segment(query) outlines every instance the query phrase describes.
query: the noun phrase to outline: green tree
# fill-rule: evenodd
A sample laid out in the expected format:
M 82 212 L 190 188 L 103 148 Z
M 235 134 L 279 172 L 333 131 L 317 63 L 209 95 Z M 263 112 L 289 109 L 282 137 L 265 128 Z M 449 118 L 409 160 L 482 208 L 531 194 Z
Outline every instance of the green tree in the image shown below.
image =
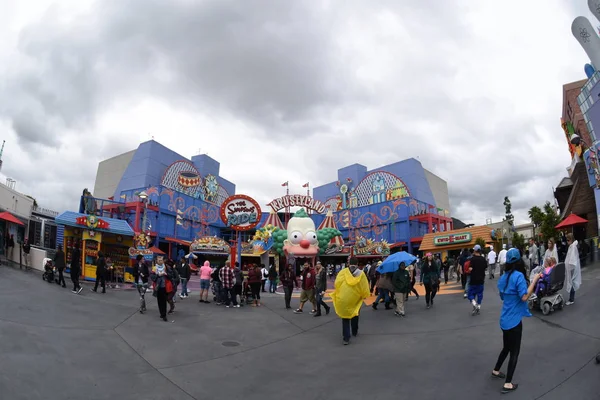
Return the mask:
M 536 233 L 535 229 L 540 227 L 544 220 L 545 215 L 543 211 L 537 206 L 534 206 L 528 211 L 528 215 L 531 221 L 534 225 L 533 235 L 535 238 L 536 234 Z
M 525 239 L 523 235 L 516 232 L 513 233 L 512 242 L 512 246 L 518 248 L 522 252 L 525 246 Z
M 477 245 L 480 245 L 482 249 L 482 253 L 484 253 L 484 254 L 488 252 L 488 248 L 484 239 L 480 237 L 477 237 L 475 241 L 476 246 Z
M 511 228 L 513 225 L 514 221 L 514 217 L 512 213 L 512 206 L 508 196 L 505 196 L 503 204 L 505 207 L 505 219 Z
M 549 201 L 544 204 L 543 211 L 544 217 L 542 221 L 540 231 L 544 239 L 547 240 L 552 237 L 556 238 L 558 232 L 555 227 L 560 221 L 560 217 Z

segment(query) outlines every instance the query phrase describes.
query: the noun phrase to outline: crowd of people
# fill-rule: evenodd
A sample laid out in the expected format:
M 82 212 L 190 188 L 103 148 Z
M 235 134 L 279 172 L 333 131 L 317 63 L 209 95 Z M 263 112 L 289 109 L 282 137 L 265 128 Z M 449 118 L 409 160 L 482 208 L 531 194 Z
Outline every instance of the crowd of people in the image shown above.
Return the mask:
M 309 313 L 315 317 L 329 314 L 333 308 L 325 302 L 328 276 L 335 278 L 334 289 L 331 293 L 335 312 L 342 319 L 342 339 L 345 346 L 358 334 L 360 313 L 365 299 L 373 295 L 377 296 L 371 307 L 376 311 L 381 303 L 399 317 L 406 316 L 405 304 L 412 293 L 419 299 L 415 286 L 418 280 L 425 290 L 425 307 L 432 308 L 442 281 L 446 284 L 454 279 L 460 283 L 472 307 L 472 315 L 480 315 L 486 279 L 493 280 L 499 274 L 497 286 L 502 302 L 500 321 L 504 344 L 491 373 L 492 377 L 505 380 L 501 392 L 507 393 L 517 389 L 518 385 L 512 381 L 519 355 L 523 331 L 522 318 L 532 316 L 527 302 L 543 293 L 549 284 L 549 277 L 560 260 L 554 239 L 548 239 L 542 256 L 536 243 L 531 243 L 527 253 L 504 245 L 498 254 L 492 249 L 487 252 L 479 245 L 461 251 L 456 259 L 449 257 L 441 261 L 439 255 L 427 253 L 422 260 L 401 264 L 395 272 L 379 273 L 382 260 L 374 265 L 361 263 L 354 257 L 349 258 L 348 263 L 340 268 L 305 262 L 297 276 L 295 265 L 288 264 L 279 271 L 273 266 L 253 264 L 243 265 L 228 262 L 213 268 L 207 260 L 199 269 L 200 285 L 199 302 L 207 304 L 214 302 L 227 308 L 238 308 L 244 304 L 261 307 L 261 293 L 268 291 L 276 294 L 278 286 L 282 286 L 285 309 L 292 309 L 292 294 L 295 288 L 300 289 L 299 304 L 293 313 L 303 314 L 306 303 L 312 304 Z M 153 267 L 139 255 L 135 263 L 133 277 L 140 296 L 140 312 L 146 312 L 145 293 L 151 291 L 157 302 L 160 319 L 168 322 L 167 315 L 175 312 L 175 299 L 177 295 L 182 299 L 189 297 L 187 285 L 191 276 L 191 269 L 186 257 L 176 262 L 157 255 Z M 565 285 L 569 298 L 567 305 L 575 303 L 575 292 L 582 286 L 578 243 L 569 233 L 566 238 L 569 247 L 564 258 L 566 276 Z M 100 287 L 105 294 L 106 258 L 99 251 L 97 263 L 97 278 L 92 291 L 97 292 Z M 81 293 L 79 255 L 74 252 L 70 266 L 74 293 Z M 66 287 L 63 272 L 66 266 L 64 253 L 59 248 L 53 260 L 59 275 L 55 282 Z M 509 360 L 506 374 L 500 371 L 507 357 Z

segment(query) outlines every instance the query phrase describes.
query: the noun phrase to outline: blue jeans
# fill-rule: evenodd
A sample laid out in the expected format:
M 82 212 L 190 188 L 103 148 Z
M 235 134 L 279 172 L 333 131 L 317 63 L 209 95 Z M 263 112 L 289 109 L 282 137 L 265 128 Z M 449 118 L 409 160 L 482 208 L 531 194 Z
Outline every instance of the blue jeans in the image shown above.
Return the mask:
M 317 314 L 320 315 L 321 315 L 321 306 L 322 306 L 326 309 L 324 310 L 329 310 L 330 308 L 323 300 L 323 295 L 318 289 L 316 295 Z
M 570 302 L 574 302 L 575 298 L 575 291 L 573 287 L 572 287 L 569 294 L 569 300 Z
M 386 289 L 378 288 L 379 292 L 374 304 L 379 304 L 380 300 L 383 299 L 384 299 L 385 303 L 389 303 L 390 302 L 389 291 Z
M 220 282 L 214 282 L 214 284 L 216 300 L 217 303 L 221 303 L 223 302 L 222 297 L 223 299 L 223 290 L 222 283 Z
M 468 297 L 469 301 L 471 301 L 476 298 L 476 302 L 480 305 L 482 302 L 484 290 L 484 286 L 483 284 L 481 285 L 469 285 L 468 293 Z
M 352 336 L 357 336 L 358 332 L 358 327 L 359 317 L 357 316 L 350 319 L 342 319 L 343 333 L 343 340 L 345 341 L 349 341 L 352 333 Z
M 181 294 L 182 296 L 186 296 L 188 295 L 187 284 L 187 279 L 185 278 L 181 278 L 181 282 L 182 288 Z

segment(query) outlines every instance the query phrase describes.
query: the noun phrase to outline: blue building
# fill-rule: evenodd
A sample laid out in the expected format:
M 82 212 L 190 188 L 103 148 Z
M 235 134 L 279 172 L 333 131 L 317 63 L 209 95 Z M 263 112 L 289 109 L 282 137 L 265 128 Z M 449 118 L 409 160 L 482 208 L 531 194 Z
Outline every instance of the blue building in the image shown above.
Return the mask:
M 174 256 L 178 245 L 189 247 L 190 243 L 196 239 L 204 237 L 218 237 L 229 243 L 232 233 L 223 223 L 220 218 L 220 206 L 226 198 L 235 193 L 235 185 L 220 175 L 220 163 L 205 154 L 193 156 L 190 160 L 153 140 L 140 144 L 137 149 L 103 161 L 99 164 L 94 189 L 92 207 L 100 211 L 106 217 L 126 219 L 136 232 L 151 232 L 156 246 Z M 222 242 L 218 249 L 215 253 L 223 252 Z
M 368 171 L 366 166 L 355 164 L 339 169 L 336 181 L 314 188 L 312 197 L 324 203 L 327 210 L 331 211 L 337 228 L 342 232 L 345 243 L 353 245 L 357 254 L 378 255 L 376 250 L 386 246 L 411 251 L 418 247 L 425 233 L 448 231 L 452 229 L 447 183 L 440 178 L 424 168 L 418 160 L 412 158 Z M 318 224 L 323 216 L 315 215 Z M 373 251 L 364 248 L 370 246 Z

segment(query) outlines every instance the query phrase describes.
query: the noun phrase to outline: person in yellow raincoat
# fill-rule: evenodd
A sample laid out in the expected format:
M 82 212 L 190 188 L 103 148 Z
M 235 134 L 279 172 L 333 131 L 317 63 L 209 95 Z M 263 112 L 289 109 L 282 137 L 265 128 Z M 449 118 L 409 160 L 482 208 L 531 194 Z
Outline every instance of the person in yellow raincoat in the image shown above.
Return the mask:
M 332 294 L 332 298 L 336 313 L 342 320 L 343 336 L 343 344 L 348 346 L 350 339 L 350 334 L 357 337 L 358 331 L 359 313 L 364 300 L 370 295 L 369 284 L 366 276 L 360 268 L 358 268 L 357 258 L 353 257 L 349 261 L 349 267 L 341 270 L 338 274 L 335 281 L 335 290 Z

